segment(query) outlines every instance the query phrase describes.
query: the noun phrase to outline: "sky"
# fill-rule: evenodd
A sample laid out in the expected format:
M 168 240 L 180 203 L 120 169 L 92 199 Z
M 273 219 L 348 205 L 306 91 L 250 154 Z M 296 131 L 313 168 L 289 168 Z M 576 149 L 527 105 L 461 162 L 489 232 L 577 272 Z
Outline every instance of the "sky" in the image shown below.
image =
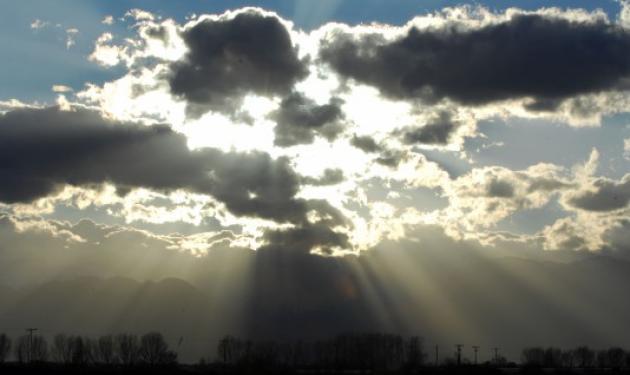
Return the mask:
M 524 345 L 630 345 L 628 338 L 630 304 L 622 297 L 630 275 L 630 3 L 624 1 L 443 1 L 377 0 L 175 1 L 31 0 L 1 4 L 0 21 L 0 229 L 0 331 L 20 332 L 22 326 L 42 325 L 44 335 L 62 331 L 92 335 L 115 330 L 162 330 L 172 340 L 187 336 L 181 355 L 190 360 L 209 354 L 208 343 L 228 333 L 252 337 L 308 337 L 352 331 L 378 330 L 421 335 L 427 343 L 499 346 L 514 360 Z

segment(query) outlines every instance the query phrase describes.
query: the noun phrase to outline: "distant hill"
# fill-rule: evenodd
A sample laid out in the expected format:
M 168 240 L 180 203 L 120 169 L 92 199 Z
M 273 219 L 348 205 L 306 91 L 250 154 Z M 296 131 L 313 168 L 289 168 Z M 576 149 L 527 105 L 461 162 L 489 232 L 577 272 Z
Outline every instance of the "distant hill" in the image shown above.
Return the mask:
M 412 253 L 381 253 L 343 259 L 331 259 L 290 254 L 281 260 L 271 255 L 258 256 L 248 275 L 232 275 L 243 281 L 239 284 L 212 284 L 212 275 L 196 285 L 181 279 L 141 282 L 127 278 L 80 278 L 54 281 L 24 289 L 0 288 L 0 330 L 14 335 L 21 334 L 23 327 L 37 326 L 45 336 L 59 332 L 98 335 L 107 333 L 161 331 L 174 346 L 183 338 L 180 351 L 183 360 L 196 361 L 202 356 L 214 356 L 217 338 L 227 333 L 254 338 L 315 338 L 348 331 L 383 331 L 423 336 L 430 345 L 437 343 L 450 349 L 455 342 L 487 347 L 498 346 L 513 360 L 518 360 L 520 348 L 530 345 L 574 346 L 584 343 L 595 347 L 615 345 L 630 347 L 630 301 L 627 297 L 627 288 L 630 283 L 630 262 L 599 256 L 568 263 L 543 262 L 510 257 L 492 258 L 473 253 L 445 254 L 419 251 Z

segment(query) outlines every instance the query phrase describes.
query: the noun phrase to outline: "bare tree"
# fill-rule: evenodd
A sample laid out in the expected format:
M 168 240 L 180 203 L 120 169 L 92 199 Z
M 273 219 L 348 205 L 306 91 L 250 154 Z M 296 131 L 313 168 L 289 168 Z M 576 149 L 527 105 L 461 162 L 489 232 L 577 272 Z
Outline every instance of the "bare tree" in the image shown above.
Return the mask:
M 595 359 L 595 352 L 586 346 L 579 346 L 574 351 L 578 366 L 584 368 L 592 367 Z
M 141 338 L 139 353 L 142 360 L 149 365 L 162 365 L 176 363 L 177 354 L 173 351 L 169 350 L 168 345 L 161 334 L 156 332 L 144 334 Z
M 75 336 L 70 338 L 69 343 L 70 341 L 71 355 L 71 360 L 72 364 L 81 366 L 87 364 L 92 356 L 91 352 L 91 348 L 87 340 L 79 336 Z
M 15 348 L 15 354 L 18 361 L 22 363 L 31 362 L 45 362 L 48 358 L 48 345 L 46 340 L 41 336 L 35 336 L 23 335 L 18 338 Z
M 408 366 L 412 368 L 416 368 L 423 365 L 425 361 L 426 357 L 422 338 L 415 336 L 408 339 L 406 346 L 406 361 Z
M 601 368 L 605 368 L 608 367 L 608 352 L 605 350 L 599 350 L 596 355 L 597 367 Z
M 138 336 L 131 334 L 118 334 L 115 339 L 115 347 L 119 358 L 123 365 L 135 365 L 138 361 L 139 351 L 139 347 Z
M 72 352 L 71 343 L 70 340 L 72 339 L 64 334 L 56 334 L 53 339 L 51 353 L 54 360 L 62 363 L 67 364 L 71 363 L 72 359 Z
M 544 356 L 545 352 L 543 348 L 537 347 L 524 348 L 522 352 L 521 359 L 523 364 L 529 366 L 542 366 L 544 362 Z
M 625 358 L 625 352 L 622 348 L 615 347 L 608 349 L 607 356 L 608 366 L 614 369 L 618 369 L 624 366 Z
M 575 365 L 575 352 L 572 350 L 567 350 L 562 352 L 562 366 L 566 368 L 573 368 Z
M 27 335 L 23 335 L 18 338 L 14 349 L 15 351 L 15 357 L 20 363 L 24 363 L 28 362 L 29 358 L 30 342 L 30 337 Z
M 48 346 L 47 342 L 45 338 L 41 336 L 36 336 L 32 338 L 32 346 L 31 351 L 32 355 L 31 360 L 35 362 L 45 362 L 48 358 Z
M 229 335 L 222 338 L 219 342 L 217 348 L 217 355 L 220 361 L 221 361 L 225 364 L 233 364 L 235 361 L 235 343 L 236 339 Z
M 562 349 L 550 347 L 545 350 L 544 357 L 543 366 L 549 368 L 560 368 L 562 365 Z
M 98 340 L 95 345 L 95 361 L 108 365 L 116 363 L 117 359 L 115 353 L 115 348 L 114 339 L 112 335 L 106 335 L 98 338 Z
M 11 339 L 5 334 L 0 334 L 0 363 L 4 363 L 8 356 L 10 352 L 11 348 Z

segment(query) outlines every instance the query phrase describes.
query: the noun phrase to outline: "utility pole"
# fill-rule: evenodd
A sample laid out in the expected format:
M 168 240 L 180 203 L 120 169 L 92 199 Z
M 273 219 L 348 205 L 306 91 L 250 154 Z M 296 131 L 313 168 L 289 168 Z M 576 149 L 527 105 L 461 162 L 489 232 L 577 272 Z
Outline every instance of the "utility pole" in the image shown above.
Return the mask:
M 493 349 L 494 353 L 494 361 L 497 366 L 499 361 L 498 357 L 499 359 L 498 353 L 499 349 L 498 347 L 494 347 Z
M 26 330 L 29 334 L 29 340 L 28 355 L 27 359 L 29 363 L 32 361 L 33 353 L 33 333 L 39 329 L 37 328 L 27 328 Z
M 437 344 L 435 347 L 435 366 L 438 367 L 439 365 L 439 347 Z
M 461 366 L 461 351 L 463 347 L 463 345 L 462 344 L 458 344 L 456 345 L 457 353 L 457 365 L 460 366 Z
M 477 365 L 478 363 L 478 354 L 479 346 L 472 346 L 472 347 L 474 351 L 474 364 Z

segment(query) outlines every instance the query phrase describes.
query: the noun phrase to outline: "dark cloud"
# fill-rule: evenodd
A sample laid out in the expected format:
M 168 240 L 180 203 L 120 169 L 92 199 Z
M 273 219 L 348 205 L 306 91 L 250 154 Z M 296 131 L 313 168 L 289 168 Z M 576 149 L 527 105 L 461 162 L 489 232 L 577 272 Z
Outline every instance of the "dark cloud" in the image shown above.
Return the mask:
M 341 108 L 342 101 L 333 97 L 328 104 L 318 105 L 312 100 L 299 93 L 293 93 L 283 100 L 278 110 L 272 113 L 270 117 L 277 123 L 275 130 L 275 140 L 274 142 L 276 146 L 287 147 L 302 144 L 311 144 L 314 140 L 316 134 L 321 136 L 330 141 L 334 140 L 342 130 L 342 125 L 338 122 L 344 117 Z
M 314 224 L 301 227 L 284 230 L 270 231 L 266 232 L 264 237 L 267 244 L 261 250 L 286 250 L 304 252 L 308 252 L 314 249 L 318 249 L 321 253 L 328 254 L 332 254 L 335 248 L 344 249 L 350 248 L 349 239 L 346 234 L 334 231 L 329 226 L 321 224 Z
M 282 222 L 305 223 L 308 211 L 313 210 L 313 203 L 295 197 L 299 189 L 301 177 L 294 172 L 286 158 L 273 159 L 264 152 L 237 153 L 208 148 L 192 151 L 188 149 L 185 137 L 164 126 L 148 126 L 110 121 L 93 112 L 83 110 L 62 111 L 57 108 L 16 110 L 0 116 L 0 201 L 8 203 L 25 203 L 52 194 L 65 185 L 88 186 L 110 182 L 125 191 L 131 188 L 144 187 L 161 191 L 184 190 L 211 195 L 223 203 L 233 214 L 266 218 Z
M 359 37 L 339 32 L 323 44 L 319 56 L 342 76 L 377 87 L 385 95 L 399 99 L 417 98 L 432 102 L 447 98 L 468 105 L 479 105 L 513 98 L 533 98 L 530 110 L 552 110 L 563 100 L 577 95 L 625 88 L 624 82 L 630 73 L 630 35 L 624 28 L 604 21 L 580 22 L 550 16 L 521 14 L 501 23 L 467 31 L 449 27 L 421 30 L 413 27 L 405 36 L 391 42 L 376 34 Z
M 205 19 L 181 34 L 189 50 L 183 60 L 172 64 L 169 81 L 172 93 L 185 99 L 193 110 L 197 109 L 203 111 L 212 110 L 230 114 L 237 113 L 243 96 L 249 93 L 261 95 L 286 95 L 291 92 L 295 83 L 307 75 L 307 68 L 305 62 L 299 60 L 288 31 L 278 18 L 262 14 L 254 10 L 238 13 L 234 18 L 217 20 Z
M 143 28 L 144 33 L 150 38 L 157 39 L 165 44 L 169 44 L 170 37 L 168 31 L 166 27 L 161 25 L 154 25 Z
M 71 111 L 62 111 L 57 108 L 16 110 L 0 116 L 0 175 L 3 182 L 0 188 L 0 200 L 6 202 L 28 202 L 52 193 L 63 184 L 83 185 L 113 182 L 119 185 L 135 187 L 144 186 L 162 190 L 170 190 L 181 188 L 202 191 L 209 188 L 210 182 L 206 174 L 211 168 L 203 152 L 190 152 L 186 145 L 186 139 L 164 126 L 147 127 L 140 125 L 118 123 L 106 120 L 96 113 L 83 110 Z
M 316 186 L 320 186 L 335 185 L 340 183 L 344 181 L 344 175 L 342 170 L 338 169 L 326 169 L 323 174 L 323 175 L 317 178 L 309 177 L 303 177 L 303 184 Z
M 359 136 L 355 135 L 350 141 L 351 145 L 367 153 L 374 153 L 382 151 L 382 147 L 378 144 L 376 142 L 372 137 L 368 136 Z
M 392 168 L 397 168 L 401 161 L 403 160 L 404 154 L 401 152 L 389 150 L 385 150 L 379 157 L 375 159 L 376 163 Z
M 514 186 L 508 181 L 496 179 L 492 179 L 489 183 L 487 187 L 487 196 L 489 197 L 506 198 L 510 198 L 514 197 Z
M 456 121 L 453 120 L 451 115 L 446 112 L 442 112 L 423 126 L 418 128 L 403 130 L 403 141 L 407 144 L 418 144 L 441 145 L 448 144 L 452 135 L 457 129 L 459 125 Z
M 380 155 L 374 159 L 375 162 L 381 165 L 392 168 L 396 168 L 403 159 L 405 153 L 395 150 L 388 149 L 378 143 L 370 136 L 359 136 L 355 135 L 350 141 L 351 145 L 367 153 L 377 153 Z
M 593 211 L 612 211 L 626 207 L 630 201 L 630 175 L 627 175 L 619 182 L 603 178 L 595 180 L 593 184 L 593 190 L 585 190 L 569 198 L 568 203 L 573 206 L 584 210 Z
M 630 261 L 630 219 L 626 218 L 622 218 L 614 225 L 605 232 L 603 236 L 603 241 L 607 244 L 603 253 L 625 258 Z

